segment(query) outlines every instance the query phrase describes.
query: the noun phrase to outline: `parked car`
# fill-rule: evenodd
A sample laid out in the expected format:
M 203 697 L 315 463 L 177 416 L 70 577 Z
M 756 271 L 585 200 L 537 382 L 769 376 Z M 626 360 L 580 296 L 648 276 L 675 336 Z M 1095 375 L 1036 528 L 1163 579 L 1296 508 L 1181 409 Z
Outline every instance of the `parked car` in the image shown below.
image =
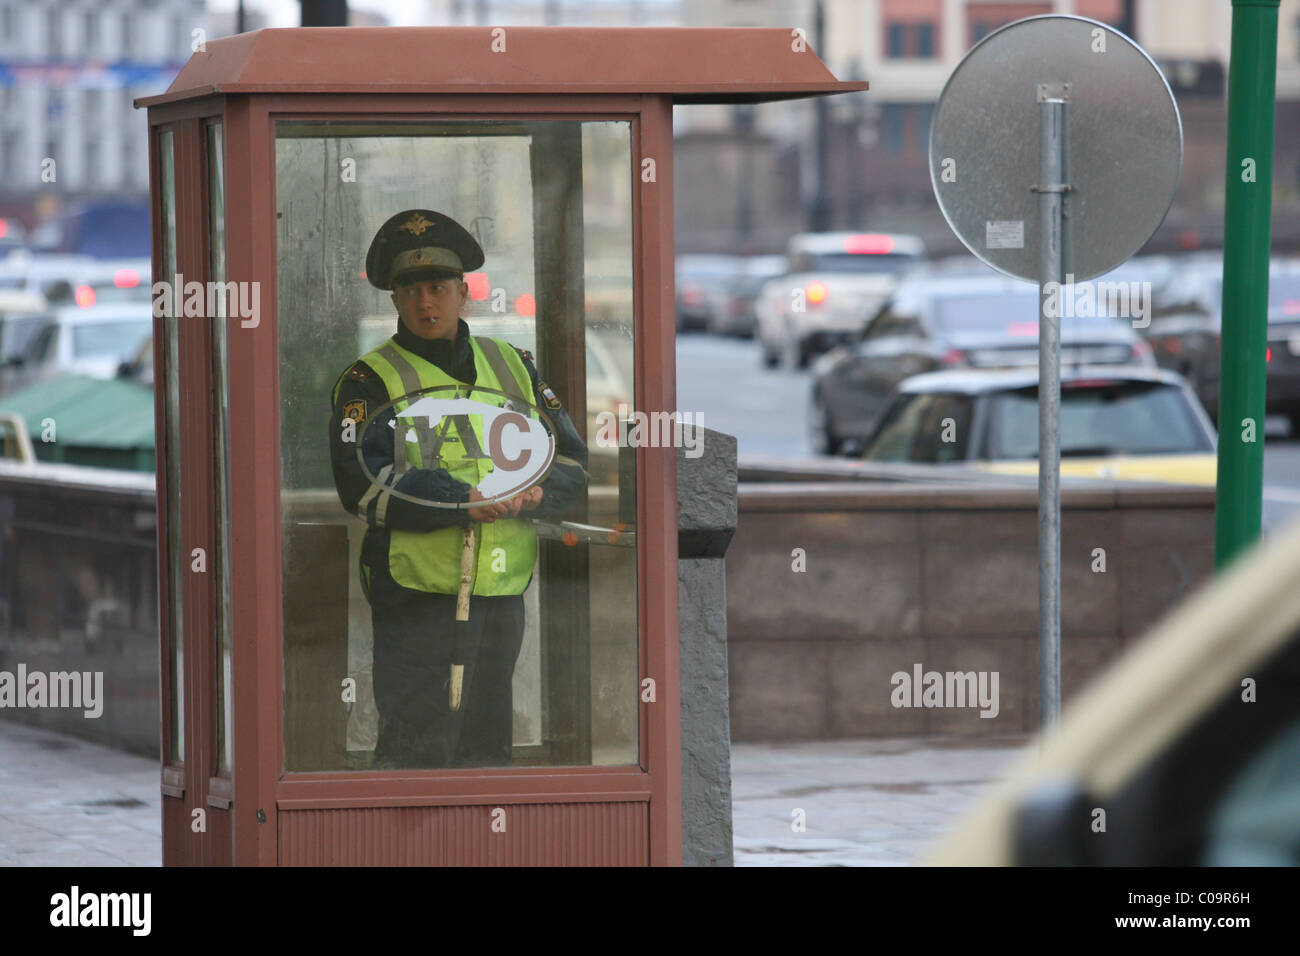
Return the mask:
M 78 306 L 86 307 L 127 302 L 152 302 L 151 263 L 148 259 L 128 259 L 118 260 L 94 260 L 80 272 L 72 283 L 72 298 Z
M 727 284 L 721 308 L 713 316 L 708 330 L 714 334 L 753 337 L 757 323 L 755 308 L 761 289 L 766 282 L 784 273 L 786 266 L 785 256 L 760 255 L 744 258 L 740 270 Z
M 1300 526 L 1299 522 L 1242 556 L 1170 614 L 1099 679 L 1065 704 L 1060 724 L 1028 746 L 1023 756 L 924 862 L 941 866 L 1295 866 L 1300 863 L 1300 594 Z M 1202 917 L 1231 918 L 1250 914 L 1247 902 L 1229 893 L 1208 893 L 1188 901 Z M 1114 915 L 1173 916 L 1167 909 L 1129 905 L 1116 894 Z
M 1222 257 L 1194 257 L 1182 265 L 1157 296 L 1151 324 L 1146 333 L 1157 363 L 1185 375 L 1212 419 L 1217 421 L 1220 383 L 1222 300 Z M 1274 260 L 1270 263 L 1266 355 L 1266 413 L 1288 416 L 1293 436 L 1300 436 L 1300 261 Z
M 740 257 L 727 255 L 686 255 L 677 256 L 675 272 L 677 331 L 707 330 L 715 320 L 715 316 L 723 310 L 727 285 L 741 270 L 742 261 Z
M 869 434 L 894 386 L 911 375 L 953 367 L 1037 367 L 1039 299 L 1036 285 L 999 275 L 937 277 L 923 271 L 904 280 L 854 343 L 834 349 L 820 358 L 814 367 L 810 419 L 815 448 L 819 453 L 834 454 L 845 444 L 858 443 Z M 1101 314 L 1061 318 L 1061 365 L 1154 365 L 1150 348 L 1127 322 Z
M 42 296 L 52 306 L 73 302 L 75 286 L 93 269 L 95 260 L 85 256 L 32 253 L 26 250 L 16 250 L 0 261 L 0 291 L 23 291 Z
M 0 217 L 0 254 L 24 248 L 27 235 L 26 226 L 19 220 L 14 218 Z
M 1162 481 L 1214 486 L 1216 471 L 1214 431 L 1184 379 L 1170 372 L 1149 368 L 1094 367 L 1062 370 L 1060 422 L 1061 474 L 1067 476 Z M 862 454 L 865 460 L 939 464 L 964 464 L 999 473 L 1036 475 L 1038 466 L 1038 375 L 1036 370 L 952 370 L 915 376 L 900 384 Z
M 151 308 L 146 302 L 88 307 L 66 306 L 42 315 L 34 321 L 34 326 L 23 331 L 28 340 L 22 351 L 10 357 L 0 374 L 4 392 L 26 386 L 57 374 L 75 374 L 104 379 L 116 377 L 123 362 L 133 359 L 142 342 L 151 336 L 153 325 Z
M 899 275 L 920 261 L 925 251 L 921 240 L 913 236 L 835 232 L 799 234 L 790 240 L 785 274 L 764 284 L 755 308 L 762 365 L 771 368 L 782 362 L 790 367 L 806 367 L 812 358 L 860 333 L 864 321 L 893 293 Z

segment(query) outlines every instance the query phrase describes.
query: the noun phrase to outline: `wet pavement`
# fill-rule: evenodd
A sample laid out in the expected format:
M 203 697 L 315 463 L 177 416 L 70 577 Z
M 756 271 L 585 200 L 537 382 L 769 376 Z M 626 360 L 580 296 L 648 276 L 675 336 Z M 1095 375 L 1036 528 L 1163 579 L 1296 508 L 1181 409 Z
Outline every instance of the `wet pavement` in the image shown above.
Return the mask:
M 743 866 L 903 865 L 920 860 L 1026 746 L 1028 737 L 992 740 L 931 738 L 734 744 L 732 760 L 735 863 Z M 159 771 L 155 761 L 9 721 L 0 721 L 0 866 L 149 866 L 161 863 Z

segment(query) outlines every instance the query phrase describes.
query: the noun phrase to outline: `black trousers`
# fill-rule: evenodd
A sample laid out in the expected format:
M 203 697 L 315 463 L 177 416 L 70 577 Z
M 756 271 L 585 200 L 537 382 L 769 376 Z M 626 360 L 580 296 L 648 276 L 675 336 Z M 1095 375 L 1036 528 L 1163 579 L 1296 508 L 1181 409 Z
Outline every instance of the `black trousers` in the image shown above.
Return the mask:
M 512 676 L 523 638 L 524 610 L 523 596 L 471 597 L 468 622 L 455 621 L 456 595 L 408 593 L 372 608 L 373 644 L 373 686 L 379 721 L 375 766 L 382 769 L 411 769 L 474 766 L 509 766 L 511 759 L 513 728 Z M 452 663 L 464 664 L 461 705 L 459 711 L 450 710 L 449 685 Z

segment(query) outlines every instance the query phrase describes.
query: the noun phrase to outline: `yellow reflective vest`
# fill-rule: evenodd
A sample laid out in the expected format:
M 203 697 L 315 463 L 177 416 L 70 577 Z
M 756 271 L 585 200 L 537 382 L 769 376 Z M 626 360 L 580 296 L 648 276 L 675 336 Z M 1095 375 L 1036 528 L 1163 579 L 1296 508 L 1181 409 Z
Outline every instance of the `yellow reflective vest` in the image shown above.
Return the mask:
M 521 357 L 508 343 L 497 339 L 471 337 L 477 377 L 473 389 L 425 359 L 390 340 L 359 359 L 381 377 L 390 398 L 402 396 L 392 407 L 396 417 L 393 474 L 376 476 L 381 481 L 394 484 L 407 468 L 444 468 L 455 478 L 475 488 L 493 467 L 489 458 L 466 456 L 466 441 L 446 439 L 448 422 L 430 427 L 426 420 L 402 419 L 401 412 L 424 395 L 408 399 L 404 397 L 428 388 L 459 386 L 460 392 L 424 393 L 441 398 L 467 394 L 473 401 L 504 407 L 511 397 L 521 398 L 528 404 L 514 403 L 520 413 L 535 419 L 531 379 Z M 533 571 L 537 555 L 536 534 L 529 520 L 499 519 L 492 523 L 477 523 L 471 594 L 489 596 L 514 595 L 524 592 Z M 390 528 L 389 573 L 401 586 L 425 592 L 452 594 L 458 593 L 465 529 L 455 526 L 427 532 L 413 532 Z M 482 416 L 469 416 L 480 450 L 486 447 Z M 437 460 L 425 460 L 437 445 Z M 439 446 L 435 431 L 443 432 L 444 439 Z

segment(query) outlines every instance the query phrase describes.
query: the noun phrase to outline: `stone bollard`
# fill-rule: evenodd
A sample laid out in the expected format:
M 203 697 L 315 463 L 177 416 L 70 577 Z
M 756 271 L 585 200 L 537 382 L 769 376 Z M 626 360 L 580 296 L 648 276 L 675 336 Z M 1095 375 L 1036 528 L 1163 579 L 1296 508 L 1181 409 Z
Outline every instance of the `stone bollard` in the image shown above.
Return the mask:
M 702 436 L 692 436 L 703 453 L 691 458 L 684 447 L 678 449 L 679 609 L 681 697 L 683 866 L 733 866 L 728 663 L 724 556 L 737 524 L 737 438 L 705 428 Z

